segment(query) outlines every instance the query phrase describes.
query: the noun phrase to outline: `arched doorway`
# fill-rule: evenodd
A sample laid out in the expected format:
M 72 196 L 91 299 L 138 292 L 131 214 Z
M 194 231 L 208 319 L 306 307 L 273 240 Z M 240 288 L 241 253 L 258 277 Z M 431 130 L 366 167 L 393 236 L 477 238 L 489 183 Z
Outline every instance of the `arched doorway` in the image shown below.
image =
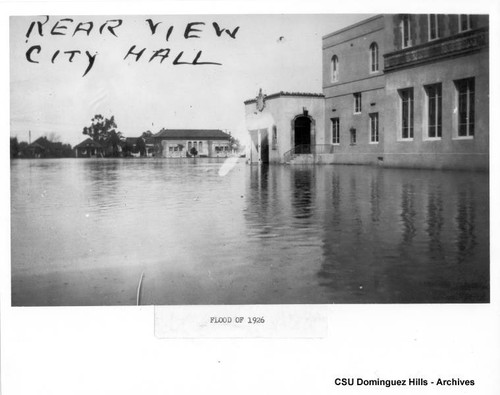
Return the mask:
M 294 145 L 296 150 L 295 154 L 306 153 L 311 153 L 311 119 L 307 116 L 300 116 L 295 119 L 294 124 Z

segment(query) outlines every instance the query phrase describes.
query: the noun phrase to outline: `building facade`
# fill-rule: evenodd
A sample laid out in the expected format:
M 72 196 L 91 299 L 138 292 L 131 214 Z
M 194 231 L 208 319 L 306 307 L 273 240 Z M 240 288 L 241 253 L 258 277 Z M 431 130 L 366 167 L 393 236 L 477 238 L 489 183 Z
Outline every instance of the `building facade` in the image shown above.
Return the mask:
M 226 157 L 232 154 L 231 140 L 231 136 L 221 130 L 215 129 L 209 129 L 205 130 L 199 129 L 162 129 L 154 136 L 156 156 L 171 158 L 192 157 Z
M 383 151 L 384 136 L 382 120 L 384 116 L 385 100 L 385 81 L 383 72 L 384 34 L 384 16 L 376 16 L 352 26 L 328 35 L 323 38 L 323 92 L 325 96 L 325 120 L 326 140 L 334 145 L 335 163 L 350 163 L 375 164 Z
M 245 102 L 247 126 L 252 142 L 252 163 L 266 162 L 267 154 L 266 149 L 259 151 L 263 142 L 271 146 L 268 162 L 289 163 L 321 163 L 366 164 L 399 167 L 450 169 L 489 170 L 489 19 L 486 15 L 391 14 L 378 15 L 323 37 L 322 53 L 323 94 L 287 94 L 283 93 L 255 98 Z M 301 119 L 301 111 L 311 119 L 310 137 L 298 138 L 295 120 Z M 310 155 L 319 151 L 328 155 Z M 297 149 L 298 144 L 311 147 Z
M 388 51 L 384 54 L 384 68 L 387 103 L 387 111 L 394 110 L 397 116 L 390 116 L 385 118 L 384 160 L 387 165 L 394 166 L 487 170 L 489 163 L 489 77 L 488 16 L 478 15 L 392 15 L 386 16 L 385 39 Z
M 74 147 L 75 155 L 78 159 L 79 158 L 104 157 L 105 151 L 105 147 L 99 143 L 90 138 L 88 138 L 82 142 Z
M 325 124 L 330 124 L 331 141 L 335 146 L 335 163 L 383 164 L 384 166 L 453 169 L 487 170 L 489 161 L 489 78 L 488 15 L 393 14 L 377 16 L 323 37 L 323 89 L 325 96 Z

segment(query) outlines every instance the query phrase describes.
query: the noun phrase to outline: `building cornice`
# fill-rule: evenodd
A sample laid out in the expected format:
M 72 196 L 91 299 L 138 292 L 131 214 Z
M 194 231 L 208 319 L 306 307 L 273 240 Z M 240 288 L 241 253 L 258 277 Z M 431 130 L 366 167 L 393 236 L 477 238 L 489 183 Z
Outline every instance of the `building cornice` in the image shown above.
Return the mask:
M 489 39 L 489 29 L 486 27 L 465 32 L 452 36 L 404 49 L 384 54 L 384 72 L 389 72 L 403 68 L 434 61 L 444 58 L 462 55 L 488 47 Z
M 345 39 L 345 40 L 333 43 L 334 44 L 323 45 L 322 48 L 323 51 L 328 49 L 334 47 L 338 46 L 347 42 L 351 42 L 356 40 L 362 37 L 365 37 L 371 34 L 375 33 L 379 31 L 383 31 L 385 27 L 380 27 L 371 30 L 367 32 L 363 32 L 363 33 L 356 36 L 350 37 Z M 326 41 L 325 39 L 322 41 Z M 371 43 L 372 42 L 368 43 L 371 44 Z
M 338 30 L 323 36 L 322 39 L 323 40 L 333 37 L 342 33 L 346 31 L 351 30 L 360 26 L 364 25 L 373 21 L 377 19 L 383 18 L 385 16 L 382 14 L 378 14 L 376 15 L 368 18 Z

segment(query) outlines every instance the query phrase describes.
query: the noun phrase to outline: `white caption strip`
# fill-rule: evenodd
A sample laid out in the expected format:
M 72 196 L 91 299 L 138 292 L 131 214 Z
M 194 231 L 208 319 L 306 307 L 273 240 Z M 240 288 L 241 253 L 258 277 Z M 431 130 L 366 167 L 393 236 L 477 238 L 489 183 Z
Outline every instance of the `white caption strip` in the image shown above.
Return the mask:
M 245 305 L 243 306 L 155 306 L 155 337 L 160 338 L 238 338 L 242 337 L 269 338 L 321 338 L 327 336 L 328 326 L 327 313 L 325 306 L 303 305 Z

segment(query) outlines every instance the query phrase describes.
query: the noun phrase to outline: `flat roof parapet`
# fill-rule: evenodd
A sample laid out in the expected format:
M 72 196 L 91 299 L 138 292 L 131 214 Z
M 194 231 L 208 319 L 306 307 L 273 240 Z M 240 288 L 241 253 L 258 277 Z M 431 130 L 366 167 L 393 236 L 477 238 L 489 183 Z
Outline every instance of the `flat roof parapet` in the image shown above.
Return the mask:
M 344 32 L 360 26 L 368 23 L 377 19 L 385 17 L 384 16 L 384 14 L 378 14 L 376 15 L 362 20 L 358 22 L 328 34 L 323 36 L 322 39 L 323 40 L 334 36 L 340 34 Z
M 264 95 L 264 99 L 267 100 L 282 97 L 307 97 L 320 98 L 324 98 L 324 94 L 322 93 L 317 93 L 295 92 L 289 92 L 279 91 L 281 92 L 271 94 L 269 95 Z M 245 106 L 246 105 L 256 103 L 257 99 L 255 97 L 254 99 L 251 99 L 244 101 Z
M 219 129 L 168 129 L 162 128 L 159 132 L 152 136 L 155 138 L 172 139 L 215 139 L 230 139 L 230 135 L 226 133 Z

